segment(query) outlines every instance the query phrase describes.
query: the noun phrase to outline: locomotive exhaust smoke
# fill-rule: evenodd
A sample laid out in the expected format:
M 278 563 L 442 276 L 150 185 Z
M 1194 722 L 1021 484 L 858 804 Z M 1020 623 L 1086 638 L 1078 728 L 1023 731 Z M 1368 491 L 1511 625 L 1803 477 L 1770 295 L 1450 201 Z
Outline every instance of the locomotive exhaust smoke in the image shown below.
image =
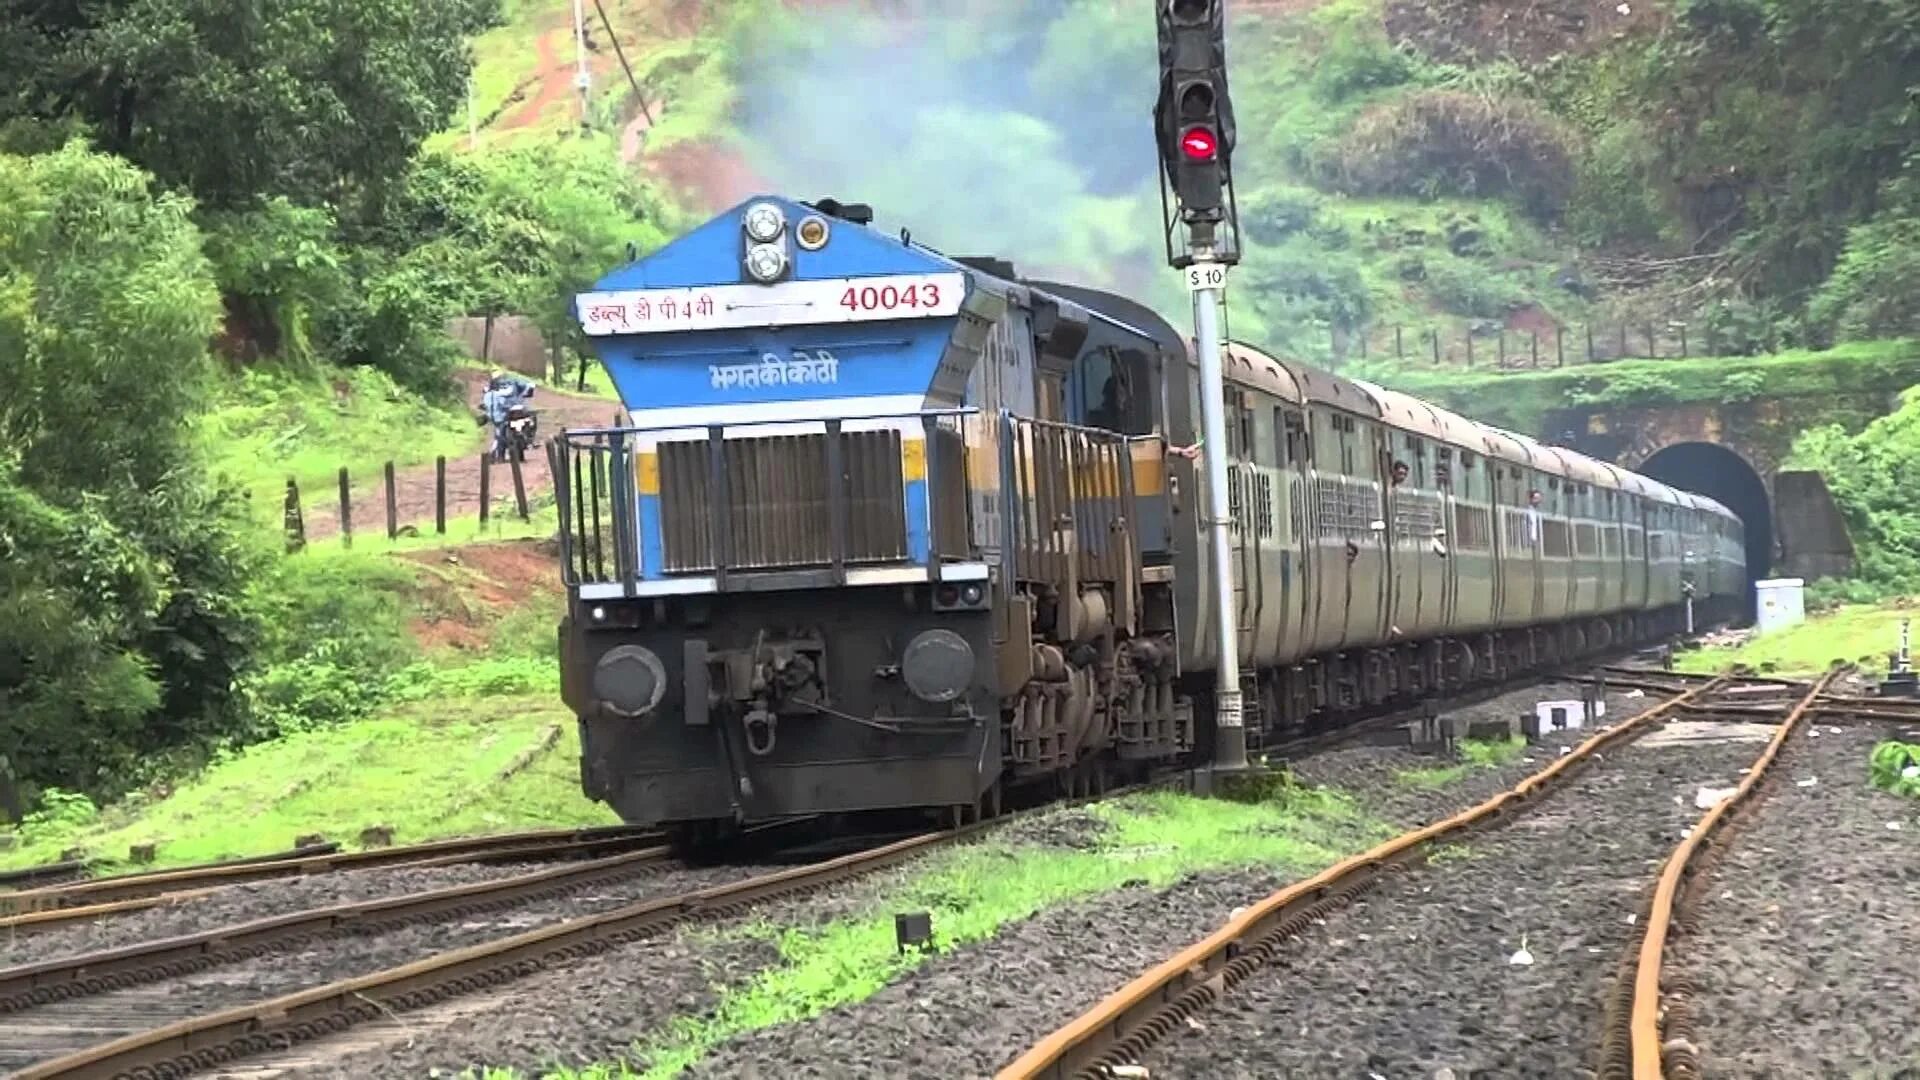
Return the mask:
M 874 206 L 877 225 L 910 228 L 915 238 L 951 255 L 992 255 L 1012 260 L 1022 276 L 1060 278 L 1152 297 L 1168 277 L 1158 225 L 1158 186 L 1150 113 L 1157 85 L 1153 18 L 1133 5 L 1067 0 L 956 5 L 949 0 L 906 0 L 881 14 L 845 7 L 750 20 L 735 43 L 733 73 L 741 90 L 738 120 L 751 164 L 778 189 L 808 199 L 828 196 Z

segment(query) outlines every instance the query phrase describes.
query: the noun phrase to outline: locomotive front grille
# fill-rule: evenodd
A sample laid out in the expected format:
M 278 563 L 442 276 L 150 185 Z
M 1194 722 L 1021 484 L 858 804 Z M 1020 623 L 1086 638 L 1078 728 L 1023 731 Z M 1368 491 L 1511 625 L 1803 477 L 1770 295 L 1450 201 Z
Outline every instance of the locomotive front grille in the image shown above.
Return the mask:
M 829 486 L 828 435 L 823 433 L 662 443 L 658 449 L 664 572 L 671 573 L 713 572 L 721 560 L 729 570 L 817 567 L 832 564 L 833 522 Z M 846 563 L 898 562 L 908 558 L 900 433 L 896 431 L 858 431 L 841 433 L 841 501 Z M 716 472 L 727 532 L 724 553 L 715 549 Z

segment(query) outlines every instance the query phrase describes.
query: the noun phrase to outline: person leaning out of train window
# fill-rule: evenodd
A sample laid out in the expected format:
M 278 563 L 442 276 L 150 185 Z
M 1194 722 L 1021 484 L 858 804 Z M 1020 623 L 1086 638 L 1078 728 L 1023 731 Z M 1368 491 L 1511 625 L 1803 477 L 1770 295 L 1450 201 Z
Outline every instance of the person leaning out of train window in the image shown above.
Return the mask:
M 1205 439 L 1201 439 L 1191 446 L 1182 447 L 1169 444 L 1166 452 L 1178 457 L 1198 462 Z
M 1529 491 L 1528 501 L 1529 505 L 1526 512 L 1527 534 L 1529 544 L 1537 547 L 1540 541 L 1540 510 L 1543 500 L 1542 494 L 1537 488 Z
M 1401 486 L 1409 477 L 1409 468 L 1405 462 L 1397 460 L 1391 465 L 1391 480 L 1394 487 Z

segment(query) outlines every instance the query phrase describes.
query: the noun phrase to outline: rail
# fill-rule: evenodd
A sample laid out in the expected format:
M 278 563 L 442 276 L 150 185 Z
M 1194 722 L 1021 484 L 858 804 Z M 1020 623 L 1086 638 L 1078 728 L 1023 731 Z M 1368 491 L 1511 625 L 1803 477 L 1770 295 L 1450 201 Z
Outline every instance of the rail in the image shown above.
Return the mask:
M 1734 809 L 1743 803 L 1756 788 L 1779 753 L 1807 716 L 1814 712 L 1816 703 L 1842 668 L 1835 667 L 1814 683 L 1783 721 L 1755 763 L 1729 796 L 1711 807 L 1687 834 L 1669 857 L 1656 884 L 1635 964 L 1630 1011 L 1630 1059 L 1632 1080 L 1663 1080 L 1665 1073 L 1662 1048 L 1661 977 L 1667 942 L 1674 922 L 1674 910 L 1683 880 L 1689 873 L 1691 861 Z
M 1600 732 L 1512 788 L 1450 818 L 1404 834 L 1275 893 L 1242 911 L 1211 935 L 1173 955 L 1036 1044 L 997 1074 L 997 1080 L 1107 1076 L 1112 1066 L 1132 1060 L 1180 1022 L 1248 977 L 1276 953 L 1280 944 L 1319 917 L 1376 886 L 1385 868 L 1415 858 L 1437 841 L 1483 825 L 1530 802 L 1603 749 L 1634 736 L 1685 705 L 1719 689 L 1722 679 L 1701 683 L 1619 725 Z
M 624 826 L 529 831 L 442 840 L 355 852 L 337 852 L 337 844 L 297 849 L 291 852 L 100 878 L 0 895 L 0 928 L 31 913 L 147 899 L 180 891 L 283 877 L 407 865 L 416 867 L 517 858 L 532 859 L 594 854 L 659 844 L 662 835 L 656 830 Z

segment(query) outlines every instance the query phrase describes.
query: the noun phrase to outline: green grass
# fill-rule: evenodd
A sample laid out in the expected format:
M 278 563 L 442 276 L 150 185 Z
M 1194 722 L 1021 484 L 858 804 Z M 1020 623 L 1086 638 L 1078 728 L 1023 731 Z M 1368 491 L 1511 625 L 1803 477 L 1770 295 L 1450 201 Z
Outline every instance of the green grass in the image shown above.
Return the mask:
M 485 436 L 470 415 L 456 405 L 431 403 L 394 385 L 384 374 L 369 368 L 330 369 L 324 376 L 257 367 L 223 381 L 212 407 L 197 424 L 214 472 L 245 488 L 263 520 L 277 520 L 287 479 L 295 479 L 308 502 L 334 489 L 342 465 L 363 483 L 376 476 L 388 459 L 400 467 L 430 462 L 437 456 L 477 453 Z
M 1486 740 L 1468 739 L 1459 743 L 1459 754 L 1464 760 L 1452 764 L 1397 771 L 1395 775 L 1398 782 L 1415 788 L 1432 789 L 1449 785 L 1480 769 L 1492 768 L 1507 764 L 1524 752 L 1528 744 L 1524 738 L 1516 736 L 1505 740 Z
M 1092 850 L 1076 851 L 1012 845 L 996 839 L 937 852 L 858 915 L 812 929 L 781 928 L 762 923 L 727 928 L 719 933 L 768 940 L 780 950 L 778 964 L 728 985 L 717 1009 L 707 1017 L 679 1017 L 634 1050 L 635 1066 L 618 1063 L 545 1074 L 566 1080 L 599 1080 L 638 1076 L 659 1080 L 675 1076 L 729 1037 L 803 1019 L 864 999 L 934 955 L 990 938 L 1003 927 L 1048 908 L 1136 884 L 1161 889 L 1196 871 L 1261 865 L 1304 875 L 1389 834 L 1392 830 L 1363 816 L 1344 795 L 1286 786 L 1277 797 L 1257 802 L 1199 799 L 1165 792 L 1131 797 L 1086 809 L 1106 826 Z M 931 912 L 935 937 L 929 953 L 901 955 L 896 951 L 892 915 L 905 909 Z M 473 1075 L 506 1080 L 519 1074 L 501 1069 Z
M 1787 676 L 1819 674 L 1836 661 L 1857 662 L 1872 670 L 1884 667 L 1886 656 L 1897 648 L 1900 619 L 1914 615 L 1910 600 L 1901 599 L 1880 604 L 1844 606 L 1832 612 L 1813 615 L 1799 625 L 1754 638 L 1736 647 L 1711 647 L 1675 654 L 1675 669 L 1688 672 L 1711 673 L 1742 666 L 1761 673 Z
M 577 732 L 572 715 L 548 692 L 537 696 L 445 699 L 400 705 L 374 718 L 290 736 L 229 755 L 168 793 L 133 796 L 89 821 L 25 829 L 19 847 L 0 855 L 0 866 L 23 866 L 53 861 L 65 848 L 80 847 L 105 860 L 124 859 L 129 844 L 155 842 L 160 867 L 286 850 L 298 835 L 319 832 L 352 846 L 363 827 L 392 825 L 397 843 L 523 829 L 618 823 L 611 811 L 586 799 L 579 789 Z M 514 758 L 537 746 L 554 725 L 560 739 L 525 769 L 504 780 L 497 776 Z

